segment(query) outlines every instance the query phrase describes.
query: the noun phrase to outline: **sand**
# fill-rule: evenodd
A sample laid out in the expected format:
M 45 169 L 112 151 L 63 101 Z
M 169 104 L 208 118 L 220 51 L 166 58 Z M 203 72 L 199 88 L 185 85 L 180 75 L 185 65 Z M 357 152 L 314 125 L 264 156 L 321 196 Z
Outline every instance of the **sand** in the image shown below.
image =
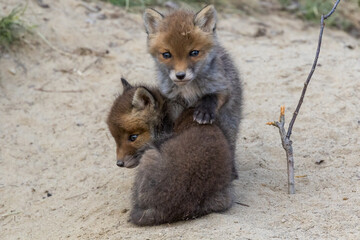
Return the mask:
M 27 43 L 15 52 L 0 55 L 0 239 L 360 239 L 360 42 L 341 31 L 326 28 L 318 66 L 311 82 L 302 108 L 294 127 L 292 137 L 295 156 L 296 195 L 288 195 L 285 154 L 281 146 L 278 130 L 264 123 L 278 119 L 280 105 L 286 105 L 286 122 L 290 120 L 313 60 L 319 32 L 318 26 L 309 26 L 298 20 L 289 17 L 267 16 L 258 18 L 234 15 L 221 15 L 218 26 L 219 39 L 228 50 L 242 73 L 244 92 L 244 114 L 237 146 L 238 180 L 234 181 L 236 201 L 245 205 L 235 204 L 228 212 L 212 214 L 195 220 L 153 227 L 136 227 L 128 222 L 132 182 L 136 170 L 119 168 L 115 164 L 115 145 L 105 123 L 109 109 L 116 95 L 122 91 L 119 77 L 124 76 L 132 83 L 139 82 L 155 84 L 154 64 L 146 49 L 146 35 L 143 29 L 141 14 L 131 14 L 107 4 L 98 3 L 102 10 L 92 14 L 76 0 L 48 1 L 50 9 L 41 8 L 32 0 L 24 17 L 37 24 L 36 30 L 46 38 L 52 47 L 36 35 L 26 39 Z M 0 8 L 7 14 L 20 0 L 10 0 L 0 3 Z M 266 34 L 257 37 L 259 31 Z

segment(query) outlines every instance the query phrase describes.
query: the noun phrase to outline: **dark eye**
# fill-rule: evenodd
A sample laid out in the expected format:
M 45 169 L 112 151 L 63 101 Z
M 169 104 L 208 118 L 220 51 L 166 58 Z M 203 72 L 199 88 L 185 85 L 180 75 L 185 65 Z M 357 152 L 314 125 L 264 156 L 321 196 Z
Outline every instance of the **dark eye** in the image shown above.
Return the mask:
M 133 134 L 129 136 L 129 141 L 133 142 L 137 139 L 138 135 L 139 134 Z
M 192 50 L 189 54 L 189 56 L 194 57 L 199 55 L 199 51 L 197 50 Z
M 171 53 L 169 52 L 164 52 L 166 53 L 162 53 L 162 55 L 164 59 L 168 59 L 172 57 Z

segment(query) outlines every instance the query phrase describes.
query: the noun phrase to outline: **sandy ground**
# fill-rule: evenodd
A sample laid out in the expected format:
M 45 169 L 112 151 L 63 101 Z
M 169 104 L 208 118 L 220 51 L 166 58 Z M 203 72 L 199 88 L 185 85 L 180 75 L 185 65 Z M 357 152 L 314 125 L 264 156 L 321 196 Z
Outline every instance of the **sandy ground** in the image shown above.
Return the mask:
M 196 220 L 160 226 L 139 228 L 127 222 L 130 205 L 131 189 L 135 170 L 117 168 L 115 164 L 115 146 L 105 122 L 110 107 L 117 93 L 121 92 L 120 76 L 124 76 L 132 83 L 139 81 L 154 85 L 154 65 L 146 50 L 146 39 L 140 14 L 130 14 L 109 5 L 102 5 L 101 13 L 91 13 L 76 0 L 50 2 L 50 9 L 40 8 L 31 0 L 25 17 L 38 25 L 37 31 L 47 38 L 53 48 L 35 36 L 14 53 L 0 55 L 0 239 L 360 239 L 360 43 L 346 34 L 332 29 L 326 29 L 319 64 L 308 90 L 303 107 L 293 130 L 296 172 L 296 195 L 288 195 L 285 157 L 276 128 L 264 124 L 278 118 L 280 104 L 288 105 L 286 118 L 289 122 L 312 62 L 319 32 L 318 27 L 310 27 L 297 20 L 269 16 L 259 19 L 233 15 L 221 16 L 218 28 L 218 37 L 233 57 L 242 73 L 245 97 L 244 102 L 244 117 L 238 142 L 237 161 L 240 178 L 234 182 L 236 201 L 249 206 L 235 204 L 229 211 L 219 214 L 212 214 Z M 7 13 L 21 0 L 11 0 L 0 3 L 0 9 Z M 254 37 L 260 28 L 265 30 L 265 36 Z M 107 19 L 101 20 L 101 14 L 105 14 Z M 322 160 L 320 165 L 314 163 Z

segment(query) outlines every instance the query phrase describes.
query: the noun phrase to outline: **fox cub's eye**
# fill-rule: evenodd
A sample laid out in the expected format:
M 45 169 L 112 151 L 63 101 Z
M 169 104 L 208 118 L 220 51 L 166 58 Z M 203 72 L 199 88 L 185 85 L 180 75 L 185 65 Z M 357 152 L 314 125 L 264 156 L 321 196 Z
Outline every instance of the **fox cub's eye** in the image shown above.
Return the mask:
M 197 50 L 192 50 L 191 52 L 190 50 L 189 56 L 194 57 L 199 55 L 199 51 Z
M 134 134 L 129 136 L 129 141 L 133 142 L 137 139 L 138 135 L 139 134 Z
M 168 59 L 172 57 L 172 56 L 170 52 L 166 52 L 162 53 L 162 55 L 164 59 Z

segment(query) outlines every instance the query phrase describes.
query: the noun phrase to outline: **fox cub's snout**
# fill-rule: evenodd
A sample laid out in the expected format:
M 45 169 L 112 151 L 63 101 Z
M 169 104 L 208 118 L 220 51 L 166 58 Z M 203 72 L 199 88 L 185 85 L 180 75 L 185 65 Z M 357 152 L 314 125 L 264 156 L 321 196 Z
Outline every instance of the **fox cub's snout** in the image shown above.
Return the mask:
M 155 99 L 151 92 L 147 89 L 143 87 L 133 87 L 124 79 L 122 79 L 123 89 L 123 93 L 115 101 L 108 116 L 107 123 L 110 131 L 116 143 L 116 153 L 117 165 L 120 167 L 124 167 L 131 168 L 136 167 L 139 163 L 140 156 L 137 155 L 138 150 L 146 145 L 151 139 L 151 132 L 150 125 L 156 118 L 159 111 L 156 110 L 159 104 Z
M 214 33 L 216 21 L 216 12 L 213 6 L 210 5 L 194 15 L 193 13 L 184 11 L 176 11 L 166 16 L 152 9 L 147 9 L 144 14 L 145 27 L 148 34 L 148 42 L 150 54 L 154 57 L 156 62 L 160 64 L 160 68 L 166 72 L 171 80 L 177 85 L 184 85 L 195 79 L 198 72 L 206 63 L 207 57 L 211 52 L 215 39 Z

